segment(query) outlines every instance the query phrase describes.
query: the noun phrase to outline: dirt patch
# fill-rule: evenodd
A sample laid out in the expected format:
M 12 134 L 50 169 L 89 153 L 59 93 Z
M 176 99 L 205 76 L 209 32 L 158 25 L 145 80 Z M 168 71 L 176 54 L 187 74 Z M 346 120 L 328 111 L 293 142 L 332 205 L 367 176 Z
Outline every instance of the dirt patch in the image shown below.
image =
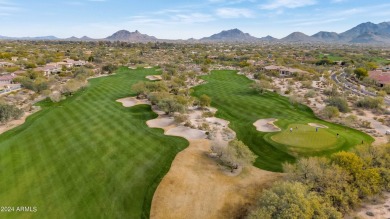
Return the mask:
M 384 198 L 384 200 L 377 202 L 379 203 L 371 204 L 364 204 L 362 208 L 351 217 L 349 218 L 356 218 L 356 217 L 360 218 L 381 219 L 390 218 L 390 193 L 385 193 Z
M 0 134 L 1 134 L 18 126 L 23 124 L 27 118 L 29 116 L 34 113 L 28 112 L 27 113 L 23 113 L 25 114 L 19 119 L 15 120 L 13 120 L 5 124 L 1 125 L 0 126 Z
M 154 81 L 158 80 L 162 80 L 162 76 L 160 75 L 150 75 L 145 77 L 148 79 Z
M 258 120 L 254 123 L 253 124 L 256 128 L 257 131 L 264 132 L 277 132 L 282 130 L 273 123 L 277 121 L 278 120 L 273 118 L 269 118 L 267 119 L 260 119 Z
M 124 98 L 116 100 L 118 102 L 123 103 L 121 104 L 125 107 L 131 107 L 136 105 L 145 104 L 150 104 L 149 101 L 142 99 L 137 99 L 134 97 L 127 97 L 125 98 Z
M 321 124 L 313 123 L 308 123 L 309 126 L 321 128 L 329 128 L 326 126 Z
M 159 185 L 154 195 L 150 217 L 155 219 L 164 218 L 232 218 L 239 214 L 243 206 L 251 204 L 262 189 L 279 178 L 282 174 L 265 171 L 254 167 L 248 167 L 239 175 L 234 177 L 225 175 L 215 161 L 204 155 L 209 152 L 210 145 L 210 140 L 190 140 L 190 146 L 178 154 L 172 164 L 171 168 Z

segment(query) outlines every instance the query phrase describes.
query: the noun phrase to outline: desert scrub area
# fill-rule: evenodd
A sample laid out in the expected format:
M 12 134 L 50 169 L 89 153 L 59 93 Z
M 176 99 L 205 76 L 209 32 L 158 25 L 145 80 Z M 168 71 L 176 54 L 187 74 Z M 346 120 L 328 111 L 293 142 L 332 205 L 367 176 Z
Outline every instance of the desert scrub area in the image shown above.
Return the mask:
M 131 85 L 139 81 L 146 80 L 144 76 L 156 74 L 155 69 L 145 69 L 131 70 L 122 67 L 113 76 L 91 79 L 87 88 L 60 102 L 56 103 L 46 100 L 38 103 L 43 109 L 30 116 L 24 124 L 0 135 L 0 167 L 0 204 L 14 206 L 24 204 L 37 206 L 38 212 L 30 216 L 34 218 L 122 218 L 126 217 L 133 218 L 148 217 L 152 198 L 157 185 L 168 170 L 175 155 L 187 146 L 188 142 L 181 138 L 164 135 L 162 130 L 148 128 L 145 122 L 156 117 L 148 105 L 141 105 L 130 108 L 126 108 L 114 100 L 136 94 L 130 91 Z M 14 214 L 10 212 L 9 217 L 23 217 L 29 214 Z

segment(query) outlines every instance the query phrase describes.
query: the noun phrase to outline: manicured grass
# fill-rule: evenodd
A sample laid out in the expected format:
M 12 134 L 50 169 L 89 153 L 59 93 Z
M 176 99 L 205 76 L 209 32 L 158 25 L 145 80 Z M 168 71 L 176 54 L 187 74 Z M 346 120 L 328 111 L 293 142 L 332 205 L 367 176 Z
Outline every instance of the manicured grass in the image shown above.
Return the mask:
M 27 119 L 26 123 L 0 136 L 0 206 L 35 206 L 39 209 L 36 213 L 0 212 L 0 218 L 148 218 L 152 198 L 157 185 L 168 170 L 176 154 L 187 146 L 188 142 L 183 138 L 164 136 L 162 129 L 149 129 L 144 121 L 155 118 L 156 114 L 146 105 L 141 105 L 130 108 L 126 108 L 114 100 L 132 95 L 130 89 L 132 84 L 145 79 L 146 75 L 156 74 L 154 69 L 146 69 L 130 70 L 122 67 L 116 75 L 91 80 L 89 87 L 64 101 L 56 104 L 46 101 L 40 104 L 45 108 Z
M 251 148 L 251 150 L 259 156 L 255 163 L 257 167 L 268 170 L 281 171 L 283 162 L 294 162 L 297 157 L 304 156 L 327 155 L 339 150 L 347 150 L 363 141 L 366 143 L 373 141 L 372 137 L 356 130 L 323 121 L 317 118 L 309 107 L 303 105 L 295 106 L 291 105 L 288 99 L 272 92 L 261 95 L 257 94 L 249 86 L 254 82 L 241 75 L 237 75 L 235 71 L 214 71 L 209 75 L 201 77 L 209 83 L 194 88 L 194 95 L 199 96 L 206 93 L 212 100 L 212 106 L 218 109 L 216 116 L 230 121 L 229 125 L 237 134 L 238 139 L 242 141 Z M 274 123 L 283 130 L 288 129 L 289 125 L 296 124 L 319 123 L 329 127 L 328 132 L 333 134 L 346 132 L 345 137 L 343 133 L 338 145 L 312 150 L 300 150 L 297 153 L 297 147 L 293 147 L 274 141 L 270 138 L 278 133 L 266 133 L 257 131 L 253 124 L 257 119 L 276 118 L 279 120 Z
M 344 137 L 349 135 L 345 132 L 339 133 L 339 137 L 337 137 L 337 133 L 332 133 L 326 128 L 320 128 L 316 132 L 316 128 L 308 125 L 298 124 L 290 124 L 287 128 L 280 132 L 272 136 L 271 139 L 276 142 L 281 144 L 288 145 L 291 151 L 302 153 L 306 152 L 315 151 L 325 150 L 333 147 L 336 148 L 342 145 L 345 140 Z M 289 131 L 291 127 L 292 131 Z

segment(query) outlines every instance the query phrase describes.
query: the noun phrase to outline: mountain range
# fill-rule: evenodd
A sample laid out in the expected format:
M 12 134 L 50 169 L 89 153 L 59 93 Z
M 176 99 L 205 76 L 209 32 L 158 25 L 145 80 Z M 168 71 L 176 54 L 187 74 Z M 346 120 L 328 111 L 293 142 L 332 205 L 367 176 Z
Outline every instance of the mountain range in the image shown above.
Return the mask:
M 300 32 L 294 32 L 283 38 L 278 39 L 268 35 L 268 36 L 260 38 L 255 37 L 238 29 L 225 30 L 219 33 L 197 40 L 192 38 L 187 40 L 189 42 L 245 42 L 249 43 L 256 42 L 271 42 L 294 43 L 350 43 L 373 44 L 390 44 L 390 22 L 384 22 L 377 24 L 367 22 L 358 25 L 346 31 L 341 33 L 321 31 L 315 34 L 310 36 Z M 126 30 L 121 30 L 103 39 L 94 39 L 86 36 L 79 38 L 73 36 L 69 38 L 62 39 L 54 36 L 30 37 L 10 37 L 0 36 L 0 40 L 52 40 L 75 41 L 112 41 L 135 42 L 147 42 L 168 41 L 172 42 L 175 40 L 166 40 L 143 34 L 136 30 L 135 32 L 130 32 Z

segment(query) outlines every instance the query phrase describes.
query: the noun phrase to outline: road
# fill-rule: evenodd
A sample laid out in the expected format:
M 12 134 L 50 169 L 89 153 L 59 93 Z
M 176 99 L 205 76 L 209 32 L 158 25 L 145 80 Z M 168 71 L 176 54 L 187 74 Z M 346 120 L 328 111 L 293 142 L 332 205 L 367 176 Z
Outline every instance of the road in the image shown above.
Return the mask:
M 346 80 L 344 81 L 346 82 L 341 82 L 338 77 L 342 77 L 345 79 L 345 73 L 342 73 L 338 76 L 336 72 L 331 75 L 331 79 L 336 82 L 339 86 L 345 88 L 358 95 L 362 95 L 376 97 L 376 94 L 372 92 L 370 92 L 366 90 L 359 89 L 356 85 Z M 384 102 L 388 105 L 390 105 L 390 99 L 388 98 L 384 98 Z

